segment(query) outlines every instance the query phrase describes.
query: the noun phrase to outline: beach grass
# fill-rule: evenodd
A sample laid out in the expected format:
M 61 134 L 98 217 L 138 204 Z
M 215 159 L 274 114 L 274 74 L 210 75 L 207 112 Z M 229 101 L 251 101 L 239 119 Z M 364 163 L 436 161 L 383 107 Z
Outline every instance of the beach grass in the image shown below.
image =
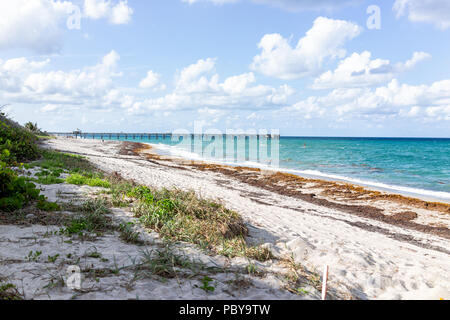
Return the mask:
M 120 233 L 120 238 L 124 241 L 128 243 L 140 245 L 144 244 L 143 243 L 143 242 L 139 237 L 139 233 L 133 230 L 132 225 L 132 223 L 122 223 L 118 226 L 118 230 Z
M 133 190 L 133 188 L 137 187 L 137 184 L 131 181 L 129 181 L 117 176 L 108 176 L 108 180 L 110 183 L 110 187 L 107 193 L 109 193 L 111 197 L 110 196 L 111 205 L 114 207 L 128 207 L 132 201 L 127 195 Z
M 69 236 L 77 235 L 82 236 L 88 233 L 100 233 L 114 229 L 111 223 L 111 219 L 107 215 L 110 211 L 105 200 L 100 198 L 88 200 L 78 207 L 73 206 L 71 209 L 78 212 L 78 214 L 70 219 L 65 223 L 65 227 L 60 230 L 60 233 Z
M 23 300 L 23 296 L 19 292 L 14 284 L 9 283 L 5 283 L 1 281 L 0 282 L 0 300 L 6 301 Z
M 36 174 L 37 178 L 31 180 L 33 181 L 43 185 L 60 184 L 64 182 L 64 179 L 61 179 L 60 177 L 64 170 L 60 169 L 54 169 L 50 171 L 45 169 L 43 169 L 43 170 L 37 173 Z
M 240 235 L 245 235 L 247 232 L 242 220 L 236 213 L 225 208 L 219 204 L 196 197 L 193 192 L 187 192 L 179 190 L 153 190 L 147 187 L 137 187 L 130 195 L 138 198 L 138 202 L 134 207 L 135 214 L 144 225 L 157 231 L 166 238 L 198 244 L 203 247 L 208 247 L 213 244 L 219 244 L 221 239 L 230 239 Z
M 236 257 L 245 257 L 259 261 L 263 262 L 268 260 L 275 259 L 272 253 L 269 249 L 262 246 L 249 246 L 246 242 L 244 236 L 239 235 L 231 239 L 224 239 L 221 245 L 217 251 L 218 254 L 231 258 Z
M 70 209 L 83 213 L 67 222 L 62 232 L 67 235 L 82 235 L 86 233 L 101 232 L 108 229 L 108 220 L 105 215 L 109 212 L 108 207 L 122 207 L 131 206 L 134 214 L 140 224 L 149 229 L 158 232 L 165 241 L 191 243 L 211 252 L 231 258 L 238 257 L 244 257 L 261 261 L 266 261 L 273 258 L 270 250 L 260 246 L 251 246 L 247 244 L 245 238 L 249 233 L 240 215 L 215 201 L 198 197 L 194 191 L 185 191 L 177 189 L 160 189 L 139 185 L 132 181 L 128 181 L 116 175 L 106 176 L 102 179 L 98 178 L 91 178 L 78 174 L 73 174 L 65 181 L 70 184 L 98 186 L 106 188 L 103 196 L 85 203 L 82 208 L 74 208 Z M 120 233 L 120 237 L 126 242 L 140 244 L 139 236 L 128 224 L 121 224 L 117 229 Z
M 208 266 L 201 262 L 196 260 L 184 253 L 174 251 L 170 244 L 166 244 L 159 249 L 150 250 L 146 249 L 142 250 L 140 262 L 134 266 L 136 278 L 143 278 L 156 276 L 160 278 L 161 280 L 173 278 L 185 278 L 192 279 L 196 277 L 202 276 L 204 277 L 199 280 L 202 281 L 208 278 L 205 274 L 209 274 L 210 275 L 224 272 L 224 268 L 217 266 Z M 195 285 L 194 287 L 203 288 Z
M 37 135 L 36 137 L 40 140 L 49 140 L 56 139 L 56 137 L 54 136 Z
M 157 232 L 167 241 L 181 241 L 195 244 L 202 248 L 217 254 L 223 255 L 231 258 L 240 256 L 261 261 L 265 261 L 273 258 L 269 250 L 260 246 L 249 246 L 245 241 L 248 231 L 242 219 L 239 214 L 226 208 L 221 204 L 215 201 L 198 197 L 194 191 L 185 191 L 177 189 L 160 189 L 139 185 L 132 181 L 128 181 L 117 175 L 105 175 L 95 170 L 95 173 L 73 174 L 66 179 L 67 183 L 78 185 L 86 185 L 107 188 L 103 193 L 107 195 L 108 205 L 112 207 L 132 207 L 133 212 L 143 226 Z M 137 236 L 129 226 L 122 226 L 119 230 L 123 239 L 128 242 L 139 243 Z M 78 161 L 87 161 L 85 158 Z
M 87 160 L 85 157 L 48 150 L 44 150 L 42 153 L 42 159 L 33 162 L 30 166 L 35 168 L 39 167 L 43 169 L 40 173 L 37 174 L 38 178 L 34 181 L 41 184 L 57 184 L 62 183 L 65 181 L 59 178 L 63 172 L 67 172 L 71 175 L 64 180 L 69 184 L 80 185 L 86 185 L 96 187 L 110 188 L 111 184 L 106 180 L 104 178 L 104 174 L 92 165 Z
M 245 240 L 248 231 L 240 215 L 233 211 L 226 208 L 221 204 L 211 200 L 199 198 L 193 191 L 185 191 L 177 189 L 170 190 L 166 189 L 157 190 L 141 186 L 134 189 L 127 195 L 138 200 L 133 209 L 135 215 L 144 226 L 156 231 L 166 240 L 180 241 L 192 243 L 218 254 L 232 258 L 242 256 L 261 261 L 269 260 L 273 257 L 268 250 L 259 246 L 248 246 Z
M 173 278 L 177 277 L 180 272 L 180 269 L 185 269 L 194 271 L 195 264 L 189 259 L 180 255 L 175 254 L 167 245 L 163 249 L 155 251 L 143 250 L 142 255 L 141 263 L 137 266 L 136 270 L 139 276 L 144 276 L 155 275 L 166 279 Z

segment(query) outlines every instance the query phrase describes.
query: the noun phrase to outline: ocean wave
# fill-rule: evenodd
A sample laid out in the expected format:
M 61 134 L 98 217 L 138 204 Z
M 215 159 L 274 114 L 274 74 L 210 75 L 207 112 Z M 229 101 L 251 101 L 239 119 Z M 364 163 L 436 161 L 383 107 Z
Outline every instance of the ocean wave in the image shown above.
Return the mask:
M 175 157 L 179 157 L 184 159 L 205 161 L 213 163 L 235 166 L 243 166 L 293 174 L 307 178 L 313 178 L 346 182 L 380 190 L 385 191 L 424 198 L 425 197 L 442 200 L 450 201 L 450 192 L 437 191 L 401 186 L 350 177 L 322 172 L 317 170 L 299 170 L 286 168 L 276 167 L 269 165 L 256 162 L 248 161 L 237 162 L 204 157 L 196 153 L 191 152 L 177 146 L 171 146 L 164 144 L 148 144 L 156 148 L 157 152 L 161 154 Z
M 441 191 L 435 191 L 410 187 L 394 185 L 378 182 L 368 180 L 364 180 L 350 177 L 332 174 L 324 173 L 319 171 L 313 170 L 287 170 L 281 169 L 281 171 L 302 175 L 307 175 L 313 177 L 323 178 L 331 180 L 338 180 L 342 181 L 356 184 L 369 187 L 373 187 L 379 189 L 396 192 L 403 194 L 408 194 L 428 197 L 445 200 L 450 200 L 450 193 Z
M 191 160 L 202 160 L 205 158 L 203 158 L 199 155 L 195 153 L 187 151 L 182 148 L 159 143 L 160 144 L 156 144 L 146 143 L 149 145 L 153 147 L 157 150 L 159 154 L 164 155 L 178 157 Z

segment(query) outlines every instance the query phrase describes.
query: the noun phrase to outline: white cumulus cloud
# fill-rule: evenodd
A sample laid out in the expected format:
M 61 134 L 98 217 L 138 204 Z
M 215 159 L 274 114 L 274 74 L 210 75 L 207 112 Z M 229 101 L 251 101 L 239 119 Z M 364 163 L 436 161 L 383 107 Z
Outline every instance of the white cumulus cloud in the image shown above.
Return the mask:
M 255 82 L 257 80 L 256 79 L 253 73 L 246 73 L 244 74 L 227 78 L 221 86 L 226 93 L 231 94 L 237 94 L 242 93 L 247 89 L 250 84 Z
M 159 82 L 161 75 L 152 71 L 153 70 L 149 70 L 147 73 L 147 76 L 143 79 L 141 81 L 139 85 L 139 87 L 144 88 L 151 88 L 156 86 Z
M 113 87 L 113 78 L 121 75 L 116 70 L 120 56 L 114 51 L 112 51 L 103 57 L 99 64 L 79 70 L 78 69 L 67 71 L 58 70 L 44 71 L 43 68 L 48 66 L 50 60 L 38 61 L 30 61 L 25 58 L 19 58 L 2 61 L 0 59 L 0 98 L 11 103 L 17 102 L 26 103 L 47 103 L 48 105 L 69 104 L 82 104 L 87 101 L 100 100 L 104 98 Z M 51 107 L 44 107 L 44 111 L 50 111 Z
M 111 23 L 116 24 L 127 24 L 131 19 L 133 13 L 133 9 L 128 6 L 128 2 L 122 0 L 116 4 L 110 0 L 84 0 L 84 12 L 85 16 L 90 18 L 95 19 L 107 18 Z
M 372 117 L 391 117 L 396 118 L 400 117 L 417 118 L 418 120 L 431 119 L 437 121 L 450 121 L 450 80 L 444 80 L 435 82 L 430 85 L 415 85 L 401 84 L 398 80 L 393 79 L 385 86 L 373 88 L 342 88 L 336 89 L 324 96 L 311 96 L 290 106 L 282 109 L 290 114 L 295 114 L 305 117 L 321 116 L 325 115 L 329 118 L 351 119 L 352 118 L 365 117 L 369 119 Z
M 49 104 L 45 105 L 42 109 L 41 107 L 41 111 L 45 113 L 49 112 L 53 112 L 59 109 L 59 106 L 58 105 Z
M 372 59 L 370 51 L 365 51 L 360 54 L 355 53 L 340 62 L 337 68 L 333 71 L 327 71 L 314 80 L 313 88 L 318 89 L 322 89 L 346 87 L 358 87 L 371 86 L 387 82 L 391 80 L 398 74 L 413 68 L 416 64 L 425 59 L 431 57 L 429 54 L 422 52 L 414 52 L 412 58 L 403 63 L 392 64 L 389 60 L 377 59 Z
M 176 87 L 177 91 L 182 92 L 190 93 L 197 92 L 203 92 L 211 90 L 216 90 L 218 87 L 218 75 L 214 75 L 210 80 L 207 76 L 210 72 L 214 70 L 216 60 L 211 58 L 197 60 L 196 64 L 192 64 L 184 68 L 176 78 Z
M 255 75 L 251 72 L 228 77 L 222 82 L 220 82 L 218 73 L 214 73 L 216 59 L 209 58 L 202 59 L 182 69 L 175 77 L 175 88 L 172 92 L 158 98 L 150 98 L 138 103 L 133 103 L 133 111 L 152 110 L 174 110 L 193 109 L 200 108 L 206 110 L 214 110 L 236 108 L 250 109 L 255 108 L 267 108 L 272 106 L 285 104 L 290 96 L 294 93 L 294 89 L 286 85 L 275 88 L 269 86 L 257 84 Z
M 29 0 L 16 0 L 12 1 L 4 0 L 0 0 L 0 49 L 11 48 L 30 48 L 35 51 L 41 53 L 47 53 L 57 51 L 60 49 L 63 31 L 62 26 L 68 17 L 70 12 L 74 9 L 74 4 L 69 1 Z
M 74 98 L 78 96 L 80 98 L 101 96 L 112 84 L 112 77 L 120 75 L 114 71 L 120 58 L 116 51 L 112 51 L 104 57 L 101 63 L 93 67 L 89 67 L 82 70 L 73 70 L 68 72 L 60 71 L 54 71 L 37 73 L 33 73 L 26 77 L 24 81 L 24 87 L 31 92 L 47 96 L 57 95 L 63 95 Z
M 0 0 L 0 49 L 29 49 L 35 52 L 46 54 L 59 51 L 62 46 L 64 33 L 68 31 L 68 21 L 75 16 L 76 12 L 80 13 L 80 18 L 98 19 L 103 18 L 108 19 L 111 24 L 125 24 L 130 21 L 133 9 L 128 6 L 127 1 L 116 2 L 101 0 L 85 0 L 83 8 L 77 6 L 78 2 L 73 1 L 55 0 Z M 84 15 L 81 14 L 83 10 Z
M 441 29 L 446 29 L 450 28 L 450 2 L 447 0 L 396 0 L 394 4 L 393 9 L 397 13 L 397 17 L 400 17 L 406 14 L 409 20 L 413 22 L 421 22 L 430 23 Z
M 344 57 L 346 52 L 343 47 L 346 42 L 354 38 L 360 34 L 362 29 L 354 23 L 341 20 L 335 20 L 322 17 L 318 17 L 314 22 L 313 27 L 308 31 L 304 37 L 300 39 L 295 47 L 292 47 L 287 39 L 283 38 L 280 34 L 265 34 L 258 45 L 262 52 L 254 58 L 250 68 L 265 75 L 282 79 L 287 80 L 299 78 L 313 74 L 320 70 L 325 59 L 339 57 Z
M 38 61 L 30 61 L 25 58 L 16 58 L 3 61 L 0 58 L 0 90 L 12 92 L 21 92 L 23 85 L 23 78 L 27 76 L 30 72 L 38 70 L 44 67 L 49 64 L 50 60 Z

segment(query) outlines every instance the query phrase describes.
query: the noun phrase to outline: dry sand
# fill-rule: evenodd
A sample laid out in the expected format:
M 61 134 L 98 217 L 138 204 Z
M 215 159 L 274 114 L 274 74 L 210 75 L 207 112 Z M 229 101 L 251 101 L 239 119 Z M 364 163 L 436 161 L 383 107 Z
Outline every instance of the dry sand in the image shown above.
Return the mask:
M 329 285 L 339 298 L 374 299 L 450 299 L 450 244 L 448 231 L 450 220 L 446 207 L 437 209 L 430 205 L 418 205 L 413 202 L 393 200 L 388 196 L 384 195 L 376 200 L 362 197 L 347 197 L 340 192 L 322 192 L 335 188 L 307 180 L 299 190 L 289 189 L 287 185 L 269 183 L 263 186 L 250 179 L 242 179 L 243 174 L 253 174 L 242 169 L 233 174 L 208 170 L 197 164 L 189 164 L 180 160 L 168 159 L 124 149 L 122 142 L 59 138 L 46 142 L 49 147 L 62 151 L 83 155 L 102 170 L 110 173 L 117 172 L 127 179 L 132 179 L 139 183 L 157 187 L 192 189 L 200 196 L 222 201 L 226 206 L 242 215 L 250 231 L 249 242 L 266 244 L 278 258 L 293 256 L 296 262 L 305 266 L 310 270 L 320 273 L 324 265 L 330 265 Z M 277 261 L 271 261 L 257 266 L 268 273 L 263 277 L 251 277 L 250 286 L 241 292 L 230 290 L 230 277 L 236 277 L 234 272 L 215 275 L 218 290 L 211 294 L 197 288 L 187 281 L 170 280 L 169 284 L 147 279 L 137 283 L 128 291 L 131 274 L 124 273 L 118 284 L 111 276 L 100 280 L 100 288 L 81 294 L 82 299 L 100 298 L 115 299 L 137 298 L 149 299 L 195 299 L 216 298 L 265 299 L 319 298 L 319 294 L 312 288 L 308 288 L 310 293 L 303 297 L 291 294 L 282 289 L 283 281 L 279 274 L 285 272 Z M 68 245 L 54 237 L 36 242 L 34 235 L 45 232 L 44 227 L 0 226 L 0 275 L 8 274 L 14 280 L 31 279 L 29 273 L 21 266 L 23 258 L 34 246 L 48 248 L 49 252 L 70 252 L 76 250 L 81 257 L 92 245 L 105 251 L 110 261 L 115 255 L 121 262 L 139 254 L 137 247 L 121 242 L 111 235 L 93 244 Z M 182 249 L 192 258 L 204 260 L 210 259 L 213 264 L 225 264 L 233 268 L 244 268 L 248 262 L 237 259 L 226 261 L 221 257 L 209 257 L 189 245 L 181 245 Z M 67 298 L 74 294 L 61 289 L 61 294 L 52 291 L 51 298 Z M 272 176 L 273 172 L 259 172 L 259 179 Z M 117 212 L 117 217 L 130 215 L 125 212 Z M 306 193 L 315 193 L 315 197 L 305 197 Z M 36 270 L 42 273 L 42 266 L 36 266 Z M 17 261 L 8 265 L 3 261 Z M 152 241 L 158 236 L 150 234 Z M 36 297 L 48 297 L 39 293 Z M 390 219 L 399 215 L 401 219 Z M 34 289 L 42 287 L 40 282 Z

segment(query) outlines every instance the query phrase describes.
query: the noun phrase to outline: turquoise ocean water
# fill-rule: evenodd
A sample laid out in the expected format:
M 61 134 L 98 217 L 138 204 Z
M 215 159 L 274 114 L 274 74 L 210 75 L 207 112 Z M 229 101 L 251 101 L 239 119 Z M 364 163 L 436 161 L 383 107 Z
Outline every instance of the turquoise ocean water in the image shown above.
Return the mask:
M 309 172 L 314 175 L 341 179 L 371 186 L 392 189 L 404 192 L 409 192 L 450 199 L 450 139 L 410 139 L 388 138 L 280 138 L 280 167 L 284 167 L 305 172 Z
M 279 144 L 279 170 L 310 177 L 315 177 L 334 180 L 342 180 L 358 184 L 415 195 L 450 201 L 450 139 L 417 138 L 323 138 L 301 137 L 281 137 Z M 112 137 L 113 140 L 125 140 L 148 143 L 158 147 L 162 153 L 197 159 L 201 158 L 200 152 L 195 153 L 177 148 L 177 144 L 168 138 L 144 138 L 128 136 Z M 239 164 L 258 166 L 258 163 L 241 160 Z M 86 137 L 89 139 L 102 137 L 95 135 Z M 110 138 L 105 136 L 105 141 Z M 203 143 L 203 148 L 208 144 Z

